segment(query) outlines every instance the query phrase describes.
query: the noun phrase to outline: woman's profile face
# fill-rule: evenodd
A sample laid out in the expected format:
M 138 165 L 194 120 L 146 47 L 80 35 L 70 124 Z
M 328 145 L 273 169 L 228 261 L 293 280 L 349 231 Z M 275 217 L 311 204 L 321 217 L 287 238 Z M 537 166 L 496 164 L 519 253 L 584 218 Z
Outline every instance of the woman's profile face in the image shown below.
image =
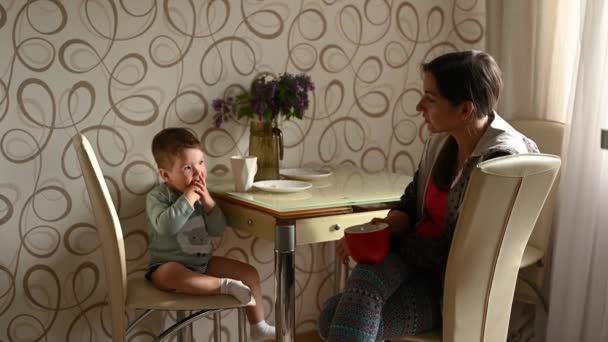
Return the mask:
M 437 86 L 435 78 L 430 72 L 425 72 L 423 80 L 423 95 L 416 107 L 416 110 L 422 113 L 428 128 L 431 133 L 447 132 L 449 133 L 463 127 L 462 115 L 464 110 L 463 105 L 453 105 L 448 99 L 441 95 Z

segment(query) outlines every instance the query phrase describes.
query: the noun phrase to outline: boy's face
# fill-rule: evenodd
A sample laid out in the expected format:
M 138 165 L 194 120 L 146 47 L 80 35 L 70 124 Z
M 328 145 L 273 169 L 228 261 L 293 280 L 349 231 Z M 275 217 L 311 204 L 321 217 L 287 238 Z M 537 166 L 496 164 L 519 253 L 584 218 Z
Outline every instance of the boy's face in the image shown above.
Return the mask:
M 188 186 L 195 180 L 198 179 L 205 180 L 207 175 L 207 171 L 205 166 L 203 153 L 201 150 L 194 148 L 183 149 L 179 154 L 175 156 L 171 169 L 166 169 L 160 168 L 159 172 L 166 184 L 172 189 L 183 193 Z

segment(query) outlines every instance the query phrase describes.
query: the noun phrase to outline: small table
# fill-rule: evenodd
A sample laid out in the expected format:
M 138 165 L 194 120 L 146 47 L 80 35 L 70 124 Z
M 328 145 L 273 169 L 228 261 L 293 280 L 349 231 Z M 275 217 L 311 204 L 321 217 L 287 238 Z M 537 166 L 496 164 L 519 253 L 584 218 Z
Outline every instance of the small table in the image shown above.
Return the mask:
M 275 321 L 278 341 L 295 341 L 295 246 L 337 240 L 343 236 L 343 228 L 353 225 L 368 222 L 374 217 L 384 217 L 388 211 L 399 199 L 412 177 L 388 172 L 368 173 L 360 168 L 352 166 L 340 166 L 332 168 L 332 176 L 312 181 L 313 187 L 304 191 L 293 193 L 272 193 L 254 189 L 240 193 L 234 192 L 234 186 L 230 174 L 223 178 L 210 176 L 209 189 L 223 211 L 231 227 L 246 231 L 257 237 L 275 242 Z

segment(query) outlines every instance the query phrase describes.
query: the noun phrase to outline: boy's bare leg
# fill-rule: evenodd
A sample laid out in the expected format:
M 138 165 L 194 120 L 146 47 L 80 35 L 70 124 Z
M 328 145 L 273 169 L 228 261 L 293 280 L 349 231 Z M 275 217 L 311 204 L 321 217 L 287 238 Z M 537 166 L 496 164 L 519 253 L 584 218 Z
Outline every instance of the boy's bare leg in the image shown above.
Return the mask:
M 263 320 L 264 320 L 264 309 L 261 294 L 261 288 L 259 275 L 256 269 L 252 266 L 237 260 L 227 258 L 218 256 L 213 256 L 210 261 L 207 270 L 207 274 L 210 276 L 217 277 L 214 279 L 224 278 L 228 278 L 241 281 L 250 288 L 252 295 L 256 302 L 255 306 L 245 308 L 249 323 L 254 324 Z
M 214 276 L 192 271 L 181 264 L 176 262 L 169 262 L 161 265 L 152 273 L 151 278 L 153 284 L 161 290 L 196 295 L 211 295 L 220 294 L 220 279 Z

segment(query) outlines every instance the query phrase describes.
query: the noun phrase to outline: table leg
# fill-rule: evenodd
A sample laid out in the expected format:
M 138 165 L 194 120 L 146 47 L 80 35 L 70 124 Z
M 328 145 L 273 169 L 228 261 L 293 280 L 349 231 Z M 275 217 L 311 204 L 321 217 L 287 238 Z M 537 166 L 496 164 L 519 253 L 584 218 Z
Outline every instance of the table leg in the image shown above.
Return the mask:
M 346 262 L 335 255 L 334 258 L 334 294 L 338 294 L 345 288 L 347 280 L 349 276 L 349 264 L 350 258 Z M 334 244 L 334 251 L 335 247 L 339 240 L 337 240 L 333 242 Z
M 343 267 L 343 272 L 341 273 L 342 287 L 342 291 L 346 286 L 346 284 L 349 277 L 349 271 L 350 271 L 349 267 L 349 263 L 345 263 Z
M 180 342 L 189 342 L 191 341 L 192 333 L 192 328 L 191 324 L 190 324 L 180 329 L 177 333 L 177 340 Z M 179 321 L 184 320 L 187 315 L 188 314 L 184 311 L 178 310 L 180 311 L 176 311 L 176 315 L 177 321 Z
M 246 342 L 247 340 L 247 336 L 246 323 L 247 321 L 245 309 L 245 308 L 240 307 L 237 312 L 238 318 L 237 317 L 238 323 L 238 342 Z
M 295 225 L 291 223 L 289 224 L 278 224 L 275 229 L 275 309 L 276 341 L 295 341 Z
M 221 311 L 214 314 L 213 315 L 213 321 L 214 329 L 213 327 L 214 337 L 214 342 L 221 342 Z
M 345 288 L 346 284 L 349 274 L 349 265 L 342 260 L 337 260 L 340 258 L 335 258 L 334 263 L 334 294 L 338 294 Z

